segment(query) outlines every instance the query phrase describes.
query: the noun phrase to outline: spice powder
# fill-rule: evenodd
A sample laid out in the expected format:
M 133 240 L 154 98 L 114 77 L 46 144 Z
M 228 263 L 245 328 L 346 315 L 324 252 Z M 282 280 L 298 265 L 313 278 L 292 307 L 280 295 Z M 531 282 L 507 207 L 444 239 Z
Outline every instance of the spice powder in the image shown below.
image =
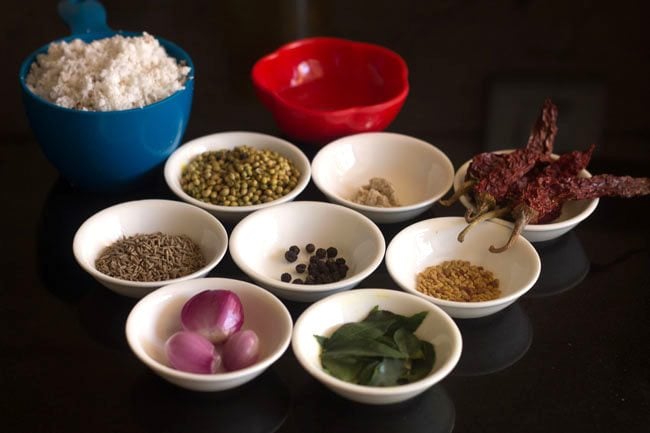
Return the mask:
M 370 206 L 383 207 L 393 207 L 400 206 L 400 203 L 396 196 L 395 187 L 387 180 L 380 177 L 374 177 L 370 179 L 369 183 L 360 187 L 356 193 L 352 196 L 351 200 L 356 203 Z

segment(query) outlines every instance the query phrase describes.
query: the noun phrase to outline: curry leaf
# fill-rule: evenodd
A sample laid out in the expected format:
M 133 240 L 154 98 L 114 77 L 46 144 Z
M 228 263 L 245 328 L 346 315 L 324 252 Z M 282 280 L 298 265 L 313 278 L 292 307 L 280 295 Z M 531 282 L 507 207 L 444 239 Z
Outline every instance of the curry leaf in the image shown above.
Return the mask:
M 360 370 L 355 383 L 363 385 L 368 385 L 372 379 L 375 373 L 375 369 L 380 363 L 382 359 L 370 358 L 365 366 Z
M 407 330 L 413 333 L 417 330 L 425 318 L 427 314 L 426 312 L 420 312 L 406 318 L 403 323 L 403 327 Z
M 376 357 L 384 357 L 404 359 L 408 356 L 388 345 L 376 340 L 369 339 L 365 339 L 345 340 L 339 340 L 333 343 L 331 338 L 327 346 L 327 353 L 331 356 L 353 356 Z
M 435 362 L 435 351 L 432 344 L 424 341 L 420 341 L 421 345 L 421 350 L 424 358 L 413 360 L 410 367 L 403 377 L 407 383 L 416 381 L 426 376 L 432 369 Z
M 337 356 L 331 356 L 327 353 L 323 353 L 321 356 L 321 361 L 323 368 L 333 376 L 348 382 L 356 383 L 360 371 L 370 362 L 365 358 L 350 356 L 351 357 Z
M 404 316 L 374 307 L 362 321 L 354 323 L 347 323 L 338 328 L 330 337 L 315 336 L 321 348 L 321 362 L 324 369 L 334 376 L 349 382 L 373 386 L 392 386 L 415 381 L 429 374 L 435 362 L 435 351 L 432 344 L 419 339 L 413 334 L 426 317 L 426 311 L 409 316 Z
M 370 379 L 366 384 L 372 386 L 393 386 L 397 384 L 399 379 L 403 376 L 403 372 L 405 368 L 405 360 L 385 358 L 375 366 L 373 373 Z
M 355 323 L 347 323 L 338 328 L 329 339 L 328 346 L 340 342 L 353 341 L 357 339 L 376 339 L 384 334 L 383 330 L 365 322 L 359 322 Z
M 412 360 L 421 359 L 425 358 L 421 346 L 421 341 L 411 332 L 403 328 L 399 328 L 393 335 L 394 340 L 399 350 Z
M 417 313 L 411 316 L 405 316 L 384 310 L 380 310 L 375 307 L 368 315 L 363 322 L 376 324 L 375 326 L 383 328 L 388 335 L 392 336 L 397 329 L 404 328 L 412 333 L 416 331 L 426 316 L 426 312 Z
M 326 337 L 321 336 L 317 335 L 314 335 L 314 336 L 318 342 L 322 349 L 323 348 L 326 346 L 326 345 L 329 339 Z
M 377 341 L 387 345 L 396 350 L 400 350 L 394 339 L 386 335 L 382 335 L 381 337 L 377 338 Z

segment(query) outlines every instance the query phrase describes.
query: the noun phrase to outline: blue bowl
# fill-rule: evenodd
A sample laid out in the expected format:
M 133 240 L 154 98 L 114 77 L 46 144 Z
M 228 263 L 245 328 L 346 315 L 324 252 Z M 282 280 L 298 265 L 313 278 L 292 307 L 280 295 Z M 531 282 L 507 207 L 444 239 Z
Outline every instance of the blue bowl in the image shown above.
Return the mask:
M 40 48 L 28 56 L 21 65 L 19 75 L 25 109 L 31 127 L 46 157 L 71 184 L 83 190 L 107 192 L 124 190 L 138 184 L 156 170 L 180 144 L 190 116 L 194 79 L 194 66 L 188 54 L 172 42 L 157 38 L 168 54 L 191 68 L 190 73 L 183 89 L 158 102 L 139 108 L 117 111 L 81 111 L 58 106 L 33 93 L 26 85 L 25 80 L 37 55 L 47 51 L 49 44 Z M 59 13 L 71 29 L 72 35 L 55 41 L 69 41 L 77 38 L 87 42 L 120 34 L 126 36 L 141 36 L 141 32 L 112 31 L 106 24 L 106 15 L 103 6 L 95 0 L 79 1 L 66 0 L 59 3 Z

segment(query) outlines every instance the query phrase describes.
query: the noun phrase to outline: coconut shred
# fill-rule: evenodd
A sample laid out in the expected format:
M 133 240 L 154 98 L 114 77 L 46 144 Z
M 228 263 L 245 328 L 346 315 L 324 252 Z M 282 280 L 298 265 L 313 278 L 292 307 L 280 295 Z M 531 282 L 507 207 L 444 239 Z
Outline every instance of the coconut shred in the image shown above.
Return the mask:
M 79 39 L 52 43 L 47 52 L 37 56 L 26 79 L 27 87 L 36 94 L 57 105 L 67 108 L 90 111 L 112 111 L 139 108 L 159 101 L 184 88 L 191 67 L 178 62 L 167 54 L 156 38 L 145 32 L 142 36 L 128 37 L 119 35 L 87 43 Z

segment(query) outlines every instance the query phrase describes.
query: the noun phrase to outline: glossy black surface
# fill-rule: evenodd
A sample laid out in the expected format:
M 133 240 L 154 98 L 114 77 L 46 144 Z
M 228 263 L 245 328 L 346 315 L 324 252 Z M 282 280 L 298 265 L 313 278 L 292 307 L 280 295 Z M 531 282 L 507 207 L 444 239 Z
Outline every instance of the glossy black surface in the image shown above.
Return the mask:
M 451 375 L 419 397 L 405 403 L 382 407 L 359 405 L 331 393 L 300 368 L 290 349 L 268 371 L 244 387 L 223 393 L 197 394 L 170 385 L 148 370 L 129 350 L 123 331 L 126 318 L 135 301 L 110 292 L 82 271 L 72 256 L 72 239 L 81 222 L 99 210 L 122 201 L 145 198 L 173 198 L 160 177 L 126 194 L 111 196 L 88 194 L 71 188 L 45 160 L 21 114 L 17 74 L 18 62 L 39 45 L 67 33 L 53 10 L 41 11 L 44 2 L 28 1 L 5 15 L 9 56 L 15 67 L 3 80 L 4 114 L 0 118 L 0 196 L 2 200 L 0 248 L 0 430 L 12 432 L 591 432 L 647 432 L 650 427 L 650 227 L 650 199 L 603 199 L 592 216 L 562 238 L 536 246 L 543 262 L 539 282 L 519 301 L 493 317 L 458 321 L 465 343 L 461 360 Z M 280 135 L 270 117 L 254 97 L 247 74 L 255 59 L 298 35 L 325 34 L 382 43 L 403 54 L 411 69 L 411 94 L 391 130 L 431 141 L 449 155 L 455 168 L 483 148 L 488 89 L 492 74 L 521 72 L 520 76 L 589 78 L 600 77 L 608 90 L 607 115 L 602 122 L 602 149 L 589 168 L 594 173 L 650 175 L 647 107 L 639 102 L 648 96 L 647 38 L 640 8 L 595 1 L 552 7 L 536 1 L 495 2 L 489 7 L 480 2 L 399 2 L 254 1 L 213 2 L 106 1 L 110 24 L 117 28 L 144 28 L 178 43 L 190 53 L 197 67 L 196 98 L 185 140 L 214 132 L 241 129 Z M 383 264 L 358 287 L 397 288 Z M 210 275 L 246 279 L 228 255 Z M 462 214 L 463 208 L 435 206 L 418 219 Z M 410 222 L 381 226 L 387 243 Z M 622 60 L 616 69 L 596 60 L 606 47 L 611 58 Z M 298 199 L 325 199 L 312 183 Z M 295 321 L 307 305 L 286 301 Z M 310 159 L 317 149 L 304 146 Z

